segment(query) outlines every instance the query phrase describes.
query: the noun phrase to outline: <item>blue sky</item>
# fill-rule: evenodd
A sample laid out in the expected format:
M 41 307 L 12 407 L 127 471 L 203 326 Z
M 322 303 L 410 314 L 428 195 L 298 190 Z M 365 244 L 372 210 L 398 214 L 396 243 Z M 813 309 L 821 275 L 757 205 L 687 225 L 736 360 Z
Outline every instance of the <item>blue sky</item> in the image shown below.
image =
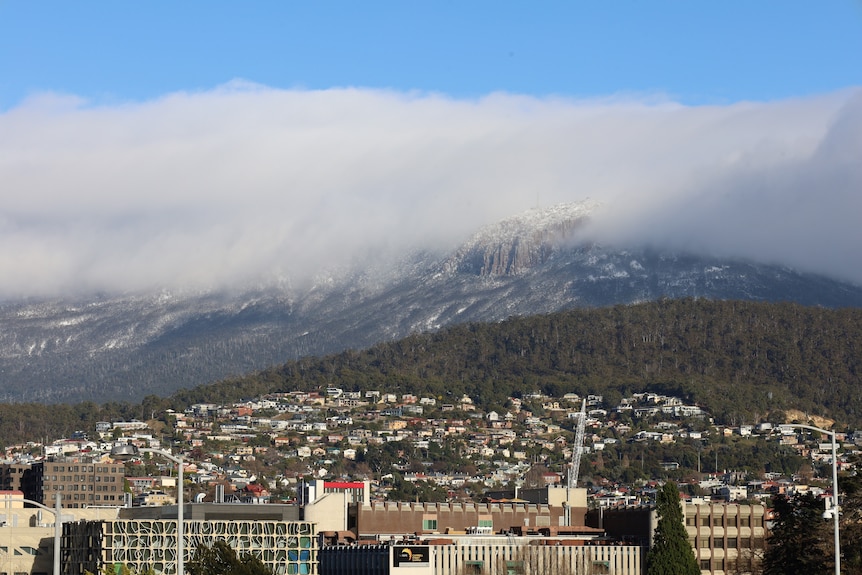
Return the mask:
M 724 103 L 745 100 L 772 100 L 828 92 L 862 83 L 862 2 L 850 0 L 818 2 L 787 0 L 699 2 L 666 1 L 566 2 L 238 2 L 32 2 L 1 0 L 0 11 L 0 109 L 9 109 L 31 94 L 43 91 L 70 93 L 98 102 L 144 100 L 180 90 L 208 90 L 238 77 L 275 88 L 325 89 L 344 86 L 439 92 L 455 97 L 475 97 L 497 91 L 544 96 L 552 94 L 585 98 L 622 93 L 661 94 L 686 103 Z
M 594 215 L 590 241 L 662 247 L 785 265 L 862 284 L 862 193 L 862 1 L 726 0 L 722 1 L 404 2 L 33 2 L 0 0 L 0 298 L 171 288 L 213 289 L 271 281 L 304 287 L 373 255 L 399 257 L 407 249 L 451 250 L 481 227 L 530 209 L 591 199 L 603 207 Z

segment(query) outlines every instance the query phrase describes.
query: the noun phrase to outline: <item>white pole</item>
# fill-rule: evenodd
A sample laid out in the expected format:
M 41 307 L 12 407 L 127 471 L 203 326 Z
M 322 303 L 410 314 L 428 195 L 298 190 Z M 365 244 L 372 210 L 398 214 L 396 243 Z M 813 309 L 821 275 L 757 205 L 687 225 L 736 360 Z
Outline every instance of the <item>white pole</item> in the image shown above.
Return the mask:
M 184 509 L 183 486 L 183 466 L 182 457 L 177 460 L 178 472 L 178 501 L 177 522 L 178 536 L 177 549 L 178 553 L 177 562 L 177 575 L 184 575 Z
M 831 435 L 832 449 L 832 475 L 833 505 L 832 512 L 834 531 L 834 553 L 835 557 L 834 561 L 835 567 L 834 571 L 835 575 L 840 575 L 841 560 L 840 551 L 839 522 L 840 517 L 839 508 L 838 482 L 837 473 L 838 464 L 837 459 L 837 445 L 836 432 L 809 425 L 801 424 L 781 424 L 779 428 L 800 428 L 827 434 Z
M 834 530 L 835 575 L 840 575 L 840 566 L 841 562 L 840 551 L 839 526 L 839 497 L 838 492 L 837 465 L 837 455 L 836 434 L 833 430 L 832 435 L 832 466 L 833 507 L 832 511 Z
M 61 503 L 61 494 L 57 491 L 55 494 L 55 522 L 54 545 L 53 570 L 53 575 L 61 575 L 61 546 L 62 526 Z

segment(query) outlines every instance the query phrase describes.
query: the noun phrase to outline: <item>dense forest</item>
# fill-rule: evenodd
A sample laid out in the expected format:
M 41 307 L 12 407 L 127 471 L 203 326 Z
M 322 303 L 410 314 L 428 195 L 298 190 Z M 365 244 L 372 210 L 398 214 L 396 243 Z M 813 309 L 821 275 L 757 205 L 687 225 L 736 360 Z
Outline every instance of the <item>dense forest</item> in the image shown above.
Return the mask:
M 148 397 L 139 405 L 85 403 L 76 406 L 0 405 L 0 440 L 5 442 L 54 437 L 79 429 L 91 430 L 94 421 L 114 417 L 149 417 L 151 413 L 168 407 L 178 409 L 195 402 L 226 402 L 278 391 L 313 390 L 334 386 L 349 390 L 379 390 L 435 396 L 445 402 L 467 393 L 482 409 L 502 409 L 508 397 L 537 392 L 558 396 L 568 392 L 604 394 L 606 403 L 613 406 L 619 398 L 645 390 L 677 395 L 708 410 L 718 422 L 736 424 L 752 421 L 792 409 L 836 419 L 844 426 L 858 427 L 862 421 L 862 309 L 836 310 L 788 304 L 684 299 L 593 309 L 581 309 L 486 324 L 468 324 L 319 358 L 305 358 L 253 374 L 179 392 L 168 398 Z
M 717 419 L 731 423 L 764 417 L 770 412 L 794 409 L 838 419 L 847 424 L 858 425 L 862 416 L 862 309 L 833 310 L 795 305 L 684 299 L 596 309 L 581 309 L 496 323 L 462 325 L 431 334 L 419 334 L 359 351 L 350 350 L 323 358 L 307 358 L 249 376 L 179 392 L 173 397 L 180 402 L 223 401 L 264 392 L 341 387 L 347 390 L 378 389 L 456 399 L 466 393 L 482 408 L 502 408 L 507 398 L 536 391 L 558 396 L 567 392 L 604 394 L 607 404 L 635 392 L 647 390 L 677 395 L 708 409 Z

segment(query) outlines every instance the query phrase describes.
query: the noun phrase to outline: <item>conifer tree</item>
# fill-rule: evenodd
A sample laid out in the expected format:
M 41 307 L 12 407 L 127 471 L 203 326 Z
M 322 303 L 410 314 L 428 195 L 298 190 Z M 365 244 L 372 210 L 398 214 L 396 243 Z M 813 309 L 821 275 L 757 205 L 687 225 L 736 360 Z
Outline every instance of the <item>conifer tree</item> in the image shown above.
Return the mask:
M 668 481 L 657 494 L 657 513 L 659 518 L 654 535 L 654 542 L 647 555 L 647 575 L 699 575 L 700 571 L 683 522 L 683 516 L 679 493 L 676 483 Z
M 773 498 L 774 520 L 764 559 L 764 574 L 769 575 L 808 575 L 814 573 L 828 573 L 834 570 L 832 523 L 823 519 L 824 503 L 810 492 L 790 496 L 780 495 Z

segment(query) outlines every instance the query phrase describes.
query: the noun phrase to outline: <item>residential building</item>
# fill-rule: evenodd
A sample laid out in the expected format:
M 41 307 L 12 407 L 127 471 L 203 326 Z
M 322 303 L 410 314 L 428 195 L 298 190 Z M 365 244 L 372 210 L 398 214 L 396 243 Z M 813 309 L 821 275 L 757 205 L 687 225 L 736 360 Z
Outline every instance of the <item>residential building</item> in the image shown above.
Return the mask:
M 0 475 L 4 488 L 21 490 L 26 498 L 49 506 L 53 504 L 55 493 L 59 492 L 62 497 L 62 506 L 68 508 L 78 508 L 97 505 L 120 506 L 124 504 L 123 492 L 125 469 L 123 463 L 103 462 L 82 457 L 58 458 L 26 464 L 0 464 Z

